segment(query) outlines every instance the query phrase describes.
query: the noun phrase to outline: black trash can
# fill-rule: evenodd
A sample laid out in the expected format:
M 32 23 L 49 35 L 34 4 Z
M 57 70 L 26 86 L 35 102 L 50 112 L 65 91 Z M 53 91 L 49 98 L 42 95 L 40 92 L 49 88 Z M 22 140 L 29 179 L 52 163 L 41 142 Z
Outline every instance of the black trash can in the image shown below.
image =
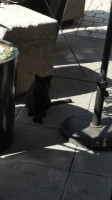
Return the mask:
M 21 5 L 31 9 L 38 12 L 48 16 L 54 18 L 58 21 L 58 26 L 59 24 L 58 30 L 59 32 L 59 28 L 61 25 L 63 15 L 67 0 L 37 0 L 39 1 L 35 0 L 24 0 L 26 1 L 22 0 L 24 1 L 20 1 L 19 5 Z
M 6 45 L 12 47 L 13 47 L 13 52 L 11 56 L 1 61 L 0 62 L 0 152 L 1 152 L 8 147 L 11 143 L 13 139 L 14 120 L 15 108 L 15 89 L 16 79 L 17 63 L 19 51 L 18 50 L 15 46 L 8 42 L 3 40 L 0 40 L 0 42 L 2 45 Z

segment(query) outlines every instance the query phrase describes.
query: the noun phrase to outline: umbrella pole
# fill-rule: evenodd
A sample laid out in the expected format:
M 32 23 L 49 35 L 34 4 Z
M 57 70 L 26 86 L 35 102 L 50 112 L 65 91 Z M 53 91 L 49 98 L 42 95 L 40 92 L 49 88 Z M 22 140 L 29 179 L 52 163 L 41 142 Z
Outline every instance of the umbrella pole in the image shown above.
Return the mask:
M 67 119 L 62 123 L 61 127 L 61 131 L 62 133 L 69 141 L 70 142 L 74 144 L 82 147 L 86 147 L 90 149 L 99 150 L 108 150 L 112 149 L 112 122 L 110 118 L 106 116 L 107 117 L 103 116 L 102 118 L 102 112 L 104 100 L 105 97 L 108 97 L 108 93 L 106 90 L 107 86 L 107 82 L 106 78 L 108 67 L 111 49 L 112 39 L 112 2 L 111 0 L 111 5 L 109 19 L 106 36 L 103 53 L 101 69 L 99 77 L 97 81 L 97 91 L 96 98 L 93 116 L 92 114 L 76 115 Z M 91 121 L 92 118 L 92 123 Z
M 108 66 L 111 49 L 112 41 L 112 0 L 111 2 L 111 6 L 109 19 L 107 31 L 106 36 L 104 48 L 102 60 L 101 70 L 99 78 L 97 82 L 97 92 L 95 104 L 93 117 L 92 121 L 91 126 L 99 126 L 101 122 L 102 108 L 103 110 L 104 97 L 108 97 L 108 92 L 106 91 L 107 83 L 106 78 Z

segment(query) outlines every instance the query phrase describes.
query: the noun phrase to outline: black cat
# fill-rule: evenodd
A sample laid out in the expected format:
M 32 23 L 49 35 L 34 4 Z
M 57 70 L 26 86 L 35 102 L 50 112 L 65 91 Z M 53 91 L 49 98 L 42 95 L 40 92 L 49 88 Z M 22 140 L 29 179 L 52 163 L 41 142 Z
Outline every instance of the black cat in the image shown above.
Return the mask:
M 67 99 L 58 101 L 51 102 L 49 97 L 49 93 L 48 91 L 50 86 L 52 75 L 50 75 L 46 77 L 41 77 L 36 74 L 35 75 L 35 79 L 32 83 L 26 95 L 25 100 L 26 105 L 29 110 L 28 114 L 29 116 L 33 116 L 33 120 L 34 122 L 43 123 L 43 122 L 42 118 L 46 115 L 46 111 L 50 106 L 60 104 L 67 103 L 71 103 L 72 101 L 71 99 Z

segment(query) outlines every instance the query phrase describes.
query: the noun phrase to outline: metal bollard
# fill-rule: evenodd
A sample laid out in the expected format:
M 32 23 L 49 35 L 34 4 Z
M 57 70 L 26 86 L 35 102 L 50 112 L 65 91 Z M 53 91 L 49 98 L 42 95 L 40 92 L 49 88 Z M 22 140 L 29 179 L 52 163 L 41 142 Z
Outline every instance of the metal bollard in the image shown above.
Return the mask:
M 0 62 L 0 152 L 7 148 L 11 143 L 13 139 L 14 118 L 15 108 L 15 90 L 16 78 L 16 74 L 18 55 L 19 53 L 17 48 L 13 46 L 13 52 L 11 56 L 1 61 Z M 0 43 L 7 45 L 12 46 L 12 44 L 6 41 L 0 40 Z

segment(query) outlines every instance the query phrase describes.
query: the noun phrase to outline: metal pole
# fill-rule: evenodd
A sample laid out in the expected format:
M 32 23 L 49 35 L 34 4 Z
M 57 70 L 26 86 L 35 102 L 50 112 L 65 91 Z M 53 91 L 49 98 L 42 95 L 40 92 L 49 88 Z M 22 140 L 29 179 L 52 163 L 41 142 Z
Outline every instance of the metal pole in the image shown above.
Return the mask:
M 104 99 L 105 95 L 106 97 L 108 96 L 108 92 L 106 91 L 107 83 L 106 78 L 108 66 L 110 55 L 111 50 L 112 36 L 112 0 L 111 3 L 110 13 L 108 25 L 106 36 L 104 48 L 102 60 L 101 70 L 99 78 L 97 82 L 97 91 L 95 104 L 93 117 L 92 121 L 90 125 L 93 126 L 100 126 L 101 120 L 102 111 L 103 107 Z
M 112 126 L 111 119 L 108 117 L 103 116 L 102 119 L 102 125 L 100 125 L 102 112 L 104 100 L 105 95 L 106 97 L 108 96 L 108 92 L 106 91 L 107 83 L 106 77 L 107 73 L 108 65 L 110 56 L 112 39 L 112 0 L 111 1 L 111 5 L 109 19 L 104 48 L 102 60 L 101 70 L 100 75 L 97 81 L 97 91 L 96 100 L 95 104 L 93 118 L 91 123 L 91 113 L 80 115 L 75 114 L 77 115 L 71 117 L 67 119 L 62 123 L 61 128 L 62 133 L 69 141 L 70 142 L 78 146 L 85 147 L 90 149 L 99 150 L 108 150 L 112 149 Z

